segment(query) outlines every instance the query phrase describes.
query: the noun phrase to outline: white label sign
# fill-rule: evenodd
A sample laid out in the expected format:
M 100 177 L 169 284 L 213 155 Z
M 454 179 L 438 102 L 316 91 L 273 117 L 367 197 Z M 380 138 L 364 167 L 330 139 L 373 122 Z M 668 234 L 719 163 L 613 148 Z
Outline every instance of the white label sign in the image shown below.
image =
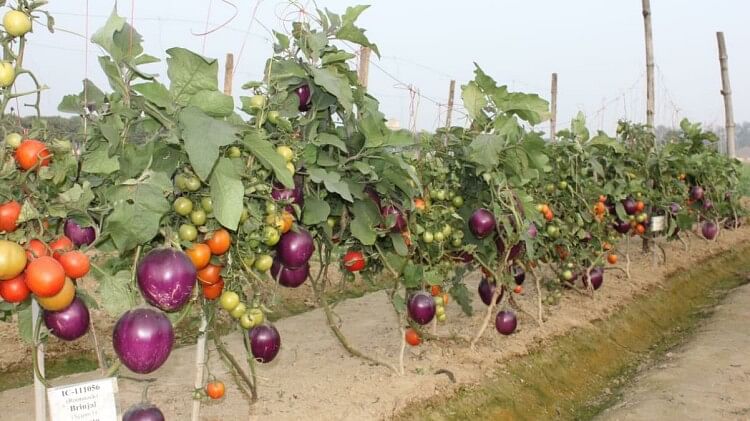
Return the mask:
M 117 421 L 117 410 L 114 396 L 117 391 L 117 378 L 106 378 L 100 380 L 56 387 L 48 389 L 47 392 L 51 421 Z
M 651 230 L 652 232 L 656 232 L 663 231 L 665 227 L 665 217 L 663 216 L 654 216 L 651 220 Z

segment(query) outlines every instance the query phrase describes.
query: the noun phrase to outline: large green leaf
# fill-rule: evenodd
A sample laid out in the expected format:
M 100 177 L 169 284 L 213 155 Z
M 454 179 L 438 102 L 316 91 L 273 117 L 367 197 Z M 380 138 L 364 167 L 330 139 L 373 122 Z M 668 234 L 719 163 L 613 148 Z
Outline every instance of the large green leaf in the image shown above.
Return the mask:
M 130 309 L 133 304 L 133 295 L 129 286 L 131 275 L 130 271 L 124 270 L 120 271 L 113 275 L 96 270 L 93 273 L 98 282 L 98 292 L 101 298 L 101 303 L 103 308 L 110 316 L 117 317 Z
M 204 90 L 196 93 L 190 100 L 190 104 L 199 108 L 207 114 L 214 117 L 225 117 L 230 115 L 234 110 L 234 101 L 232 97 L 221 92 L 217 91 Z
M 215 164 L 220 152 L 220 147 L 234 143 L 237 139 L 238 128 L 225 121 L 211 117 L 196 107 L 189 106 L 181 111 L 179 115 L 179 124 L 182 130 L 182 138 L 191 163 L 197 175 L 203 180 L 207 180 Z
M 215 217 L 221 225 L 232 230 L 236 230 L 243 210 L 244 186 L 240 176 L 232 162 L 232 160 L 227 158 L 220 158 L 212 173 L 210 182 L 211 194 L 213 201 L 213 211 Z
M 354 101 L 352 92 L 348 79 L 345 75 L 340 73 L 333 67 L 328 68 L 312 68 L 311 70 L 315 83 L 323 88 L 328 92 L 336 97 L 341 105 L 347 113 L 351 113 Z
M 276 179 L 288 188 L 294 188 L 294 182 L 292 174 L 286 167 L 286 163 L 284 159 L 280 154 L 276 152 L 272 144 L 263 138 L 259 131 L 250 131 L 243 139 L 243 143 L 247 148 L 259 161 L 264 167 L 274 172 Z
M 171 57 L 167 59 L 168 69 L 168 74 L 170 81 L 170 89 L 176 102 L 181 105 L 185 105 L 189 103 L 192 96 L 201 91 L 207 90 L 214 91 L 218 91 L 218 64 L 216 60 L 203 57 L 184 48 L 175 47 L 166 51 Z
M 83 157 L 82 170 L 84 173 L 109 175 L 120 170 L 120 165 L 116 156 L 110 157 L 108 152 L 108 148 L 104 147 L 101 147 L 89 152 Z
M 468 158 L 473 162 L 487 169 L 496 168 L 500 161 L 499 152 L 504 147 L 505 143 L 502 137 L 490 134 L 480 134 L 472 141 L 469 147 L 470 151 Z
M 330 214 L 330 205 L 324 200 L 314 197 L 307 197 L 305 200 L 302 222 L 306 225 L 314 225 L 326 221 Z
M 380 57 L 379 51 L 376 45 L 370 42 L 365 35 L 365 30 L 356 26 L 355 21 L 363 11 L 370 7 L 369 5 L 358 5 L 353 7 L 348 7 L 342 18 L 342 25 L 337 32 L 336 36 L 338 39 L 351 41 L 362 46 L 369 47 Z
M 316 183 L 323 183 L 325 187 L 329 192 L 336 193 L 346 200 L 352 203 L 353 199 L 347 183 L 341 179 L 341 174 L 334 172 L 328 172 L 320 168 L 309 168 L 310 179 Z
M 335 135 L 327 133 L 320 133 L 312 140 L 312 144 L 317 146 L 330 145 L 334 146 L 346 153 L 348 152 L 346 145 L 340 138 Z
M 171 108 L 173 100 L 171 93 L 163 84 L 155 81 L 138 84 L 132 86 L 133 90 L 134 90 L 142 95 L 156 106 L 164 108 Z
M 352 213 L 354 217 L 350 225 L 351 234 L 364 245 L 372 245 L 376 242 L 377 234 L 374 228 L 379 225 L 381 219 L 377 208 L 375 204 L 372 200 L 365 200 L 361 201 L 356 201 L 352 207 Z
M 487 100 L 485 96 L 481 91 L 475 82 L 472 81 L 462 87 L 462 97 L 464 106 L 472 120 L 477 120 L 484 116 L 482 110 L 487 104 Z
M 92 37 L 92 41 L 100 46 L 112 56 L 117 62 L 127 58 L 135 57 L 141 54 L 143 51 L 141 44 L 143 38 L 129 25 L 125 19 L 117 15 L 117 11 L 115 7 L 104 26 L 95 32 Z

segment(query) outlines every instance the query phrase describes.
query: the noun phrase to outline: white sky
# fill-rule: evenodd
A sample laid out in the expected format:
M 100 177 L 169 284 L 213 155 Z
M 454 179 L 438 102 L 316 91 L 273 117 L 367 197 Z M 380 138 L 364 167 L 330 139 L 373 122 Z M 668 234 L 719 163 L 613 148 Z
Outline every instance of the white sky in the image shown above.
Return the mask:
M 408 128 L 416 111 L 416 127 L 430 130 L 444 123 L 445 107 L 431 102 L 446 103 L 450 79 L 456 79 L 459 86 L 471 78 L 474 60 L 499 82 L 508 84 L 511 89 L 535 92 L 548 99 L 550 73 L 559 73 L 559 127 L 566 127 L 571 117 L 580 110 L 585 113 L 592 128 L 611 132 L 618 118 L 645 120 L 645 73 L 641 0 L 513 0 L 466 0 L 462 2 L 428 0 L 374 0 L 358 21 L 384 56 L 370 67 L 370 92 L 380 99 L 384 112 Z M 715 31 L 722 30 L 727 34 L 736 121 L 750 120 L 750 57 L 745 42 L 750 41 L 750 3 L 746 0 L 697 1 L 693 0 L 652 0 L 656 60 L 657 124 L 676 125 L 683 116 L 710 124 L 724 124 Z M 264 62 L 271 52 L 271 35 L 257 21 L 248 29 L 253 9 L 258 5 L 256 18 L 269 29 L 284 30 L 283 19 L 288 2 L 276 0 L 232 0 L 239 14 L 221 29 L 204 37 L 193 35 L 204 31 L 208 15 L 211 29 L 230 19 L 235 10 L 223 0 L 120 0 L 118 6 L 120 15 L 134 20 L 136 29 L 144 36 L 146 52 L 163 58 L 165 49 L 178 45 L 221 60 L 228 51 L 238 55 L 245 42 L 234 80 L 235 95 L 243 82 L 260 78 Z M 52 89 L 43 95 L 42 110 L 45 115 L 55 114 L 62 95 L 80 92 L 80 81 L 86 74 L 101 87 L 108 86 L 95 58 L 102 52 L 94 45 L 89 43 L 87 61 L 85 39 L 62 31 L 51 34 L 39 26 L 31 36 L 26 64 Z M 106 0 L 51 0 L 48 9 L 56 16 L 57 27 L 83 35 L 86 31 L 87 2 L 89 35 L 104 23 L 115 2 Z M 318 0 L 318 5 L 342 13 L 354 0 Z M 409 91 L 383 72 L 418 89 L 423 98 L 412 101 Z M 166 76 L 165 68 L 158 64 L 152 70 Z M 299 0 L 313 10 L 312 0 Z M 453 121 L 462 124 L 460 112 Z

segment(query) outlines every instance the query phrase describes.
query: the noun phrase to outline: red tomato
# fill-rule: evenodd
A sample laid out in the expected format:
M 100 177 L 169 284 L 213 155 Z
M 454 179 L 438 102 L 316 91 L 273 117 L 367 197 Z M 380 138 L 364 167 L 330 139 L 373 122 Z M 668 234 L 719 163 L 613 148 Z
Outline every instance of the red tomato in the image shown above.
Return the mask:
M 82 252 L 78 251 L 70 251 L 61 255 L 58 260 L 62 266 L 67 276 L 73 279 L 79 279 L 86 275 L 90 269 L 90 262 L 88 256 Z
M 213 300 L 217 298 L 222 294 L 224 286 L 224 281 L 220 278 L 219 281 L 212 285 L 203 285 L 202 283 L 203 293 L 204 297 L 209 300 Z
M 60 255 L 65 252 L 74 250 L 74 244 L 67 236 L 63 236 L 49 244 L 49 247 L 52 251 L 52 255 L 55 259 L 59 259 Z
M 7 302 L 14 303 L 19 303 L 25 301 L 31 293 L 25 282 L 25 276 L 23 273 L 15 278 L 8 280 L 0 281 L 0 297 Z
M 26 247 L 27 260 L 31 261 L 37 258 L 45 256 L 49 256 L 49 251 L 45 243 L 40 240 L 36 239 L 31 239 Z
M 215 231 L 205 242 L 209 247 L 211 251 L 214 255 L 221 255 L 227 252 L 231 245 L 231 237 L 228 231 L 222 228 Z
M 418 345 L 422 342 L 421 338 L 417 332 L 413 329 L 412 328 L 408 328 L 405 333 L 405 339 L 408 344 L 412 346 L 416 346 Z
M 212 399 L 219 399 L 223 397 L 225 393 L 225 385 L 220 381 L 209 382 L 206 386 L 206 392 L 208 396 Z
M 197 276 L 199 281 L 202 285 L 213 285 L 219 282 L 222 269 L 222 266 L 208 264 L 207 266 L 197 272 Z
M 24 140 L 16 150 L 15 157 L 19 167 L 26 171 L 36 167 L 48 166 L 50 163 L 50 153 L 45 144 L 37 140 L 30 139 L 28 140 Z
M 36 295 L 40 297 L 50 297 L 59 293 L 65 284 L 65 271 L 61 264 L 56 260 L 50 257 L 46 256 L 37 259 L 28 264 L 26 268 L 26 283 L 30 290 Z
M 18 202 L 14 201 L 10 201 L 0 206 L 0 231 L 4 231 L 9 233 L 15 231 L 17 228 L 17 221 L 20 215 L 21 210 L 21 206 Z
M 365 268 L 366 262 L 364 256 L 362 253 L 363 252 L 351 250 L 344 255 L 343 261 L 345 269 L 351 272 L 356 272 L 360 271 Z

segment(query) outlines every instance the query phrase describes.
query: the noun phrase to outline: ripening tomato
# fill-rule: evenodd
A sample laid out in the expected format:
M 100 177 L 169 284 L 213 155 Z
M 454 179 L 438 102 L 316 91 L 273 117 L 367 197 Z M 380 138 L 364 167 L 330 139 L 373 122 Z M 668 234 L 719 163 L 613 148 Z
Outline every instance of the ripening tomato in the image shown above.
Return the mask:
M 412 328 L 408 328 L 405 333 L 405 339 L 408 344 L 412 346 L 416 346 L 418 345 L 422 342 L 421 338 L 417 332 Z
M 225 385 L 220 381 L 209 382 L 206 386 L 206 392 L 208 396 L 212 399 L 219 399 L 223 397 L 225 393 Z
M 66 236 L 63 236 L 50 243 L 49 246 L 50 250 L 52 250 L 52 254 L 53 258 L 58 259 L 62 253 L 73 250 L 74 246 L 73 242 Z
M 67 277 L 74 279 L 79 279 L 86 275 L 90 269 L 90 264 L 89 257 L 81 251 L 71 251 L 62 254 L 58 260 L 63 267 L 64 270 Z
M 520 285 L 518 285 L 514 287 L 513 292 L 517 294 L 519 294 L 523 292 L 523 287 Z
M 440 285 L 432 285 L 431 288 L 431 295 L 434 297 L 439 295 L 442 294 L 442 289 Z
M 643 201 L 637 201 L 636 204 L 636 212 L 638 213 L 642 212 L 645 208 L 645 205 Z
M 8 280 L 16 277 L 23 272 L 27 262 L 26 254 L 23 248 L 19 245 L 17 243 L 5 240 L 0 240 L 0 280 Z
M 51 297 L 60 292 L 65 283 L 65 271 L 61 264 L 56 260 L 48 256 L 44 256 L 32 261 L 26 268 L 26 283 L 30 290 L 36 295 L 40 297 Z
M 26 253 L 28 261 L 30 261 L 43 256 L 49 256 L 49 251 L 45 243 L 38 239 L 32 239 L 26 246 Z
M 222 228 L 213 232 L 210 238 L 206 239 L 206 243 L 209 247 L 213 255 L 221 255 L 227 252 L 231 245 L 231 237 L 228 231 Z
M 18 276 L 9 280 L 0 281 L 0 296 L 4 301 L 12 303 L 19 303 L 25 301 L 31 293 L 25 282 L 25 276 L 23 273 Z
M 11 201 L 0 205 L 0 231 L 4 231 L 9 233 L 15 231 L 17 228 L 17 222 L 21 212 L 21 205 L 15 201 Z
M 224 281 L 220 278 L 219 281 L 212 285 L 202 285 L 203 294 L 205 298 L 209 300 L 213 300 L 217 298 L 222 294 L 224 286 Z
M 199 281 L 202 285 L 213 285 L 220 281 L 221 277 L 222 266 L 208 264 L 202 269 L 197 272 L 197 276 Z
M 16 149 L 15 158 L 20 168 L 27 171 L 33 168 L 48 166 L 50 163 L 50 153 L 45 144 L 37 140 L 31 139 L 23 141 L 20 146 Z
M 294 216 L 289 212 L 285 210 L 286 211 L 283 211 L 281 216 L 282 224 L 279 230 L 282 234 L 286 233 L 290 231 L 293 225 L 294 221 Z
M 73 301 L 75 297 L 75 286 L 71 279 L 65 279 L 63 286 L 57 294 L 47 297 L 41 297 L 37 296 L 35 297 L 40 306 L 44 309 L 50 311 L 58 311 L 66 309 Z
M 644 225 L 642 224 L 637 224 L 635 228 L 637 234 L 641 235 L 644 234 L 646 230 Z
M 198 243 L 193 245 L 185 252 L 197 270 L 200 270 L 206 267 L 209 263 L 212 255 L 210 247 L 206 244 L 202 243 Z
M 359 251 L 351 250 L 344 255 L 343 260 L 344 268 L 350 272 L 356 272 L 360 271 L 365 268 L 366 262 L 363 253 Z
M 616 264 L 618 260 L 618 256 L 615 254 L 609 254 L 607 257 L 608 264 L 609 263 L 613 265 Z
M 414 205 L 416 210 L 420 211 L 424 211 L 426 208 L 426 203 L 424 199 L 420 198 L 415 198 L 414 201 Z

